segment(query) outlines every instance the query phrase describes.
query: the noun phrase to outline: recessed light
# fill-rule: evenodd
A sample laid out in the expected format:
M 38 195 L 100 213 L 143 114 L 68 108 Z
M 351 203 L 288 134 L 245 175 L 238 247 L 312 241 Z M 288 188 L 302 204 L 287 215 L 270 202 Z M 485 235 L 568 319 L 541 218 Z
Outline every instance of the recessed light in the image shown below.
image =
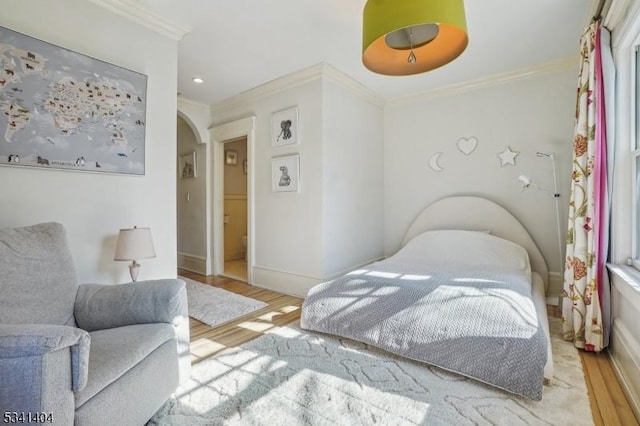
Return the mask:
M 191 80 L 195 83 L 200 84 L 204 82 L 205 81 L 201 78 L 199 77 L 195 77 Z

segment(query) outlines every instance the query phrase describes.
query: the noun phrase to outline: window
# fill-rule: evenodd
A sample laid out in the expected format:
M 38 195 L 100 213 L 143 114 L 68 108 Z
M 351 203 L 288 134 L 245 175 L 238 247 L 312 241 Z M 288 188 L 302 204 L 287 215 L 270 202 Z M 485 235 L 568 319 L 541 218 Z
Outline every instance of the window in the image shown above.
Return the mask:
M 640 269 L 640 50 L 637 45 L 635 48 L 635 60 L 632 66 L 635 66 L 634 78 L 635 90 L 635 99 L 633 103 L 635 106 L 635 111 L 633 116 L 634 136 L 630 147 L 631 151 L 631 177 L 632 193 L 634 197 L 632 208 L 632 250 L 633 265 L 636 269 Z
M 605 20 L 611 20 L 609 27 L 612 31 L 611 45 L 613 49 L 615 68 L 614 132 L 615 164 L 610 165 L 610 171 L 613 175 L 613 180 L 610 184 L 613 198 L 611 212 L 612 229 L 611 242 L 611 261 L 615 264 L 631 263 L 640 271 L 640 48 L 640 2 L 631 2 L 624 0 L 614 0 Z

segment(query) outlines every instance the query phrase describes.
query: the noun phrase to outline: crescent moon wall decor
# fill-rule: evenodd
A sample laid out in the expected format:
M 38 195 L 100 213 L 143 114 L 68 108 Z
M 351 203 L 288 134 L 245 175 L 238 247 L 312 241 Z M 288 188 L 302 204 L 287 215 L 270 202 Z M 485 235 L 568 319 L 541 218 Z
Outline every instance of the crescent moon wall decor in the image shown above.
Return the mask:
M 440 157 L 443 153 L 444 152 L 438 152 L 436 153 L 430 157 L 429 162 L 429 167 L 433 170 L 439 172 L 445 170 L 438 162 Z
M 457 149 L 464 154 L 468 156 L 477 148 L 478 142 L 477 138 L 472 136 L 467 138 L 463 137 L 459 138 L 457 142 Z

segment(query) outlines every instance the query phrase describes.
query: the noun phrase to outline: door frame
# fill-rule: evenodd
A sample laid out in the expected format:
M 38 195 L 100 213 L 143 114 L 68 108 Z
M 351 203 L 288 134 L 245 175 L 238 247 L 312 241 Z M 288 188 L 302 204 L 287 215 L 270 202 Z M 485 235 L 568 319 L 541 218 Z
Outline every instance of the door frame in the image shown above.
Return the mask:
M 208 251 L 214 275 L 222 275 L 224 268 L 224 142 L 246 137 L 247 145 L 247 258 L 247 284 L 253 284 L 254 234 L 254 181 L 253 176 L 255 128 L 256 116 L 251 116 L 209 128 L 212 145 L 209 162 L 212 166 L 213 172 L 211 190 L 212 194 L 209 201 L 207 216 L 211 218 L 212 227 L 211 246 Z

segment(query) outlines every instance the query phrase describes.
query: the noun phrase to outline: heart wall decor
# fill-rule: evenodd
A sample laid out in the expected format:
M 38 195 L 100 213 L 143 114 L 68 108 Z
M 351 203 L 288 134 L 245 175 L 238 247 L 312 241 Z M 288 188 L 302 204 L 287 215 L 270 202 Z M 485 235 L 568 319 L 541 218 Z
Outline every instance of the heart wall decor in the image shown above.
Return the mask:
M 467 138 L 463 137 L 458 139 L 457 144 L 457 149 L 464 154 L 468 156 L 477 148 L 478 142 L 477 137 L 469 137 Z

